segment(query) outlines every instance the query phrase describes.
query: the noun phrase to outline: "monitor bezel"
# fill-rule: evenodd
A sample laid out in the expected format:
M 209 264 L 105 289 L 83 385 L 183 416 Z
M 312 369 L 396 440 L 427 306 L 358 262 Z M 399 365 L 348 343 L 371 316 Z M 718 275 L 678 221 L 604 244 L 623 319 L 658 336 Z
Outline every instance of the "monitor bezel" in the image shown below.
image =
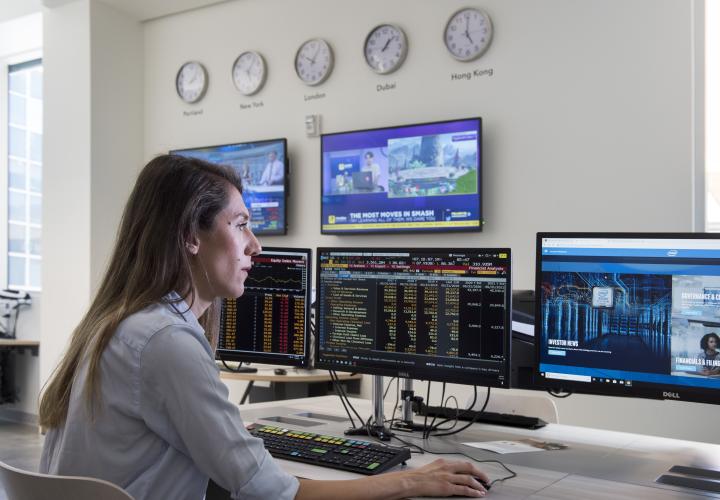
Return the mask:
M 267 252 L 289 252 L 302 253 L 306 256 L 308 265 L 307 274 L 307 284 L 305 314 L 305 342 L 303 360 L 290 359 L 284 355 L 276 353 L 250 353 L 246 351 L 228 350 L 223 350 L 222 353 L 218 347 L 215 352 L 215 356 L 217 360 L 251 363 L 256 363 L 276 365 L 291 366 L 301 368 L 308 368 L 312 366 L 312 336 L 310 328 L 311 302 L 312 294 L 313 260 L 313 250 L 308 248 L 272 247 L 263 247 L 262 255 Z
M 500 388 L 510 388 L 512 331 L 511 324 L 512 298 L 512 252 L 510 248 L 416 248 L 411 249 L 394 247 L 317 247 L 316 252 L 316 289 L 315 314 L 316 322 L 315 329 L 314 367 L 320 369 L 394 377 L 398 377 L 421 380 Z M 323 252 L 408 252 L 447 253 L 451 252 L 464 253 L 476 253 L 480 250 L 494 252 L 508 252 L 508 267 L 506 297 L 504 342 L 506 355 L 503 372 L 504 380 L 501 384 L 497 378 L 480 380 L 476 374 L 464 374 L 460 373 L 443 376 L 428 377 L 425 370 L 408 369 L 398 370 L 364 366 L 354 366 L 350 367 L 329 362 L 320 362 L 319 317 L 319 306 L 321 298 L 320 275 L 320 257 Z
M 680 401 L 720 404 L 720 399 L 717 394 L 713 395 L 714 389 L 698 388 L 680 385 L 648 386 L 646 382 L 638 386 L 634 383 L 630 389 L 624 386 L 618 386 L 614 384 L 585 383 L 574 381 L 550 379 L 541 376 L 540 362 L 542 335 L 540 329 L 540 322 L 542 317 L 541 290 L 542 238 L 577 238 L 678 239 L 697 239 L 720 240 L 720 233 L 625 232 L 539 232 L 536 236 L 536 247 L 535 288 L 536 292 L 535 311 L 535 362 L 534 373 L 537 385 L 539 389 L 561 392 L 570 392 L 597 395 L 625 397 L 634 397 L 650 399 L 666 399 Z
M 273 143 L 282 142 L 284 153 L 284 161 L 283 204 L 283 216 L 284 224 L 280 229 L 272 231 L 253 232 L 259 236 L 269 236 L 286 235 L 288 231 L 288 201 L 290 189 L 289 177 L 290 173 L 288 147 L 286 138 L 282 137 L 280 138 L 272 139 L 221 144 L 206 146 L 193 147 L 169 150 L 169 154 L 176 154 L 184 152 L 211 149 L 232 146 L 255 145 L 263 145 L 267 143 Z
M 355 235 L 399 233 L 412 234 L 455 233 L 482 232 L 484 223 L 482 207 L 483 194 L 482 189 L 483 154 L 482 139 L 482 118 L 477 116 L 465 118 L 413 123 L 383 127 L 378 127 L 320 134 L 320 153 L 320 234 L 335 235 Z M 429 228 L 425 229 L 409 228 L 369 229 L 363 230 L 323 230 L 323 190 L 325 170 L 323 165 L 324 157 L 324 138 L 332 136 L 383 130 L 391 130 L 401 128 L 477 120 L 478 124 L 478 136 L 477 140 L 478 150 L 478 182 L 477 203 L 479 223 L 477 227 L 461 228 Z

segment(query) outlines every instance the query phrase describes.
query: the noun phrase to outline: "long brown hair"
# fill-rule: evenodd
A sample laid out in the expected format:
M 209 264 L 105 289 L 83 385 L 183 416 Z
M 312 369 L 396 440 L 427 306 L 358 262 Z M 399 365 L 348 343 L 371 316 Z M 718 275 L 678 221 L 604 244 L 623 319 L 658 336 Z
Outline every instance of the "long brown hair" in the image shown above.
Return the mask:
M 228 189 L 236 188 L 242 193 L 241 181 L 233 169 L 190 158 L 164 154 L 151 160 L 140 173 L 124 210 L 110 262 L 91 306 L 72 334 L 69 346 L 41 398 L 39 410 L 40 425 L 51 428 L 63 425 L 67 415 L 72 384 L 81 361 L 87 356 L 89 360 L 85 398 L 90 412 L 99 400 L 100 375 L 99 367 L 102 354 L 121 322 L 130 315 L 160 301 L 167 301 L 168 294 L 175 291 L 192 305 L 194 301 L 192 276 L 186 243 L 195 239 L 199 230 L 210 230 L 216 216 L 228 203 Z M 200 319 L 213 348 L 217 342 L 218 304 L 217 300 Z

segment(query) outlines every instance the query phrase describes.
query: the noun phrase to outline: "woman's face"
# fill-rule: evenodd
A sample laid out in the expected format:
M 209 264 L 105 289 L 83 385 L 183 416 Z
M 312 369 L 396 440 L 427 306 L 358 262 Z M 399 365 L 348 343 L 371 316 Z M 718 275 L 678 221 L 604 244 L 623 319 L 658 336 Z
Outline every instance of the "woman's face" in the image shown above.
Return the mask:
M 244 283 L 251 266 L 251 256 L 260 253 L 261 247 L 257 239 L 250 229 L 249 220 L 249 213 L 239 192 L 233 187 L 229 187 L 228 205 L 218 213 L 210 230 L 200 232 L 197 257 L 201 265 L 194 268 L 194 278 L 201 296 L 211 300 L 216 297 L 236 298 L 244 294 Z M 207 272 L 207 279 L 203 276 Z
M 707 342 L 708 350 L 716 350 L 717 348 L 717 342 L 716 338 L 711 336 L 711 337 L 708 338 Z

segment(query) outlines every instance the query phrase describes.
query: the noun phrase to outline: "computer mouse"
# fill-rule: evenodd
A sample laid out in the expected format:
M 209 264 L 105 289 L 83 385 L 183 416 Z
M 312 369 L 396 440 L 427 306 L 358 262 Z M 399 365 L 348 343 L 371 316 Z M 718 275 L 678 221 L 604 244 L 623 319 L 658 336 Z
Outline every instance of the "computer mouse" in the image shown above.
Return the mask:
M 286 375 L 288 371 L 282 368 L 276 368 L 274 371 L 275 375 Z
M 484 480 L 478 477 L 474 477 L 474 479 L 478 482 L 488 491 L 491 489 L 491 483 Z

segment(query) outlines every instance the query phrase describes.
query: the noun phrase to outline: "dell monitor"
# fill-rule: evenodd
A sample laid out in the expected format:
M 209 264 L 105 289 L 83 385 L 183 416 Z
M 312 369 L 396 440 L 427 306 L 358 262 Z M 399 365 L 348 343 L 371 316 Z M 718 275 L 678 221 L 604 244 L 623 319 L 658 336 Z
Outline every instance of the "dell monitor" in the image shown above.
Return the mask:
M 271 140 L 176 150 L 169 152 L 173 154 L 196 158 L 233 167 L 241 178 L 243 186 L 243 199 L 250 213 L 252 229 L 256 235 L 281 235 L 287 232 L 288 161 L 286 139 Z
M 318 248 L 317 253 L 317 314 L 316 366 L 321 368 L 435 381 L 502 387 L 509 387 L 510 347 L 511 254 L 509 249 L 416 249 Z
M 321 136 L 322 183 L 321 232 L 325 234 L 346 234 L 390 232 L 480 231 L 482 227 L 481 198 L 482 153 L 481 148 L 481 118 L 458 120 L 327 134 Z
M 228 361 L 253 362 L 307 367 L 310 363 L 310 335 L 309 331 L 311 280 L 311 250 L 290 248 L 264 248 L 261 254 L 252 257 L 252 267 L 245 282 L 245 290 L 242 296 L 236 299 L 224 299 L 221 311 L 220 329 L 217 358 Z
M 537 238 L 536 298 L 535 329 L 537 367 L 540 385 L 549 389 L 619 396 L 628 396 L 719 403 L 720 397 L 720 235 L 707 234 L 583 233 L 538 233 Z

